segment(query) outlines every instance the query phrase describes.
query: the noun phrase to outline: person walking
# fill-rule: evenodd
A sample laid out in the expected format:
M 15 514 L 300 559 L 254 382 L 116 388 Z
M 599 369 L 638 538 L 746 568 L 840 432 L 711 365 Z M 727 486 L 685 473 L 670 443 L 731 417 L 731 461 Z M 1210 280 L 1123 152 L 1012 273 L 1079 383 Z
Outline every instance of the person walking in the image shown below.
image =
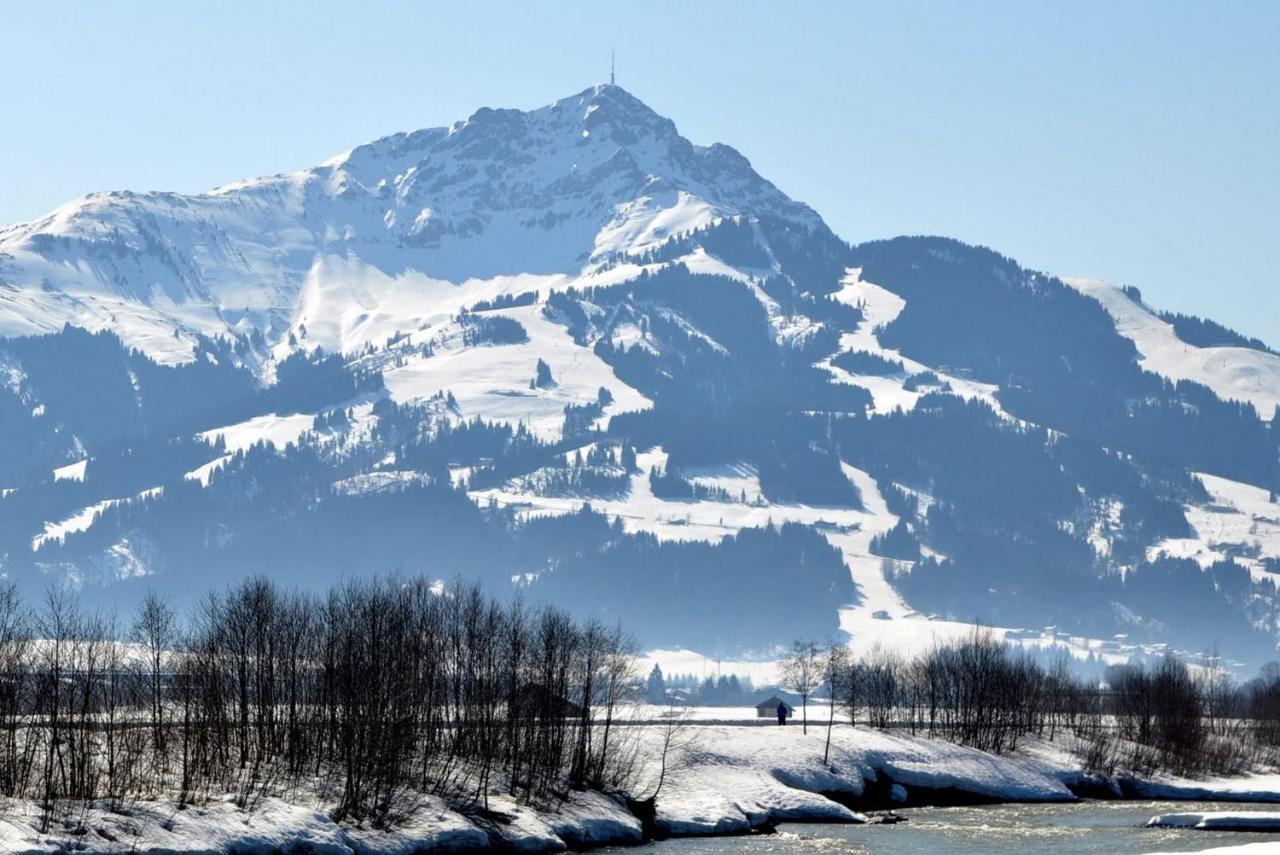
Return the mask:
M 787 708 L 785 702 L 780 702 L 777 707 L 776 713 L 777 711 L 778 725 L 780 726 L 784 726 L 787 718 Z

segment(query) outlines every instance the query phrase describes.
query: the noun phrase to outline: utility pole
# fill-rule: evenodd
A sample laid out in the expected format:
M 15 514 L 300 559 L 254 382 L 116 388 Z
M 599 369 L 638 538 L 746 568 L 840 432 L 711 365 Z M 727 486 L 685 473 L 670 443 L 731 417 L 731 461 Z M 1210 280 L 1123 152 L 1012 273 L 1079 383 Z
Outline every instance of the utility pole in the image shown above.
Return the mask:
M 615 52 L 611 49 L 611 62 L 610 85 L 615 85 Z

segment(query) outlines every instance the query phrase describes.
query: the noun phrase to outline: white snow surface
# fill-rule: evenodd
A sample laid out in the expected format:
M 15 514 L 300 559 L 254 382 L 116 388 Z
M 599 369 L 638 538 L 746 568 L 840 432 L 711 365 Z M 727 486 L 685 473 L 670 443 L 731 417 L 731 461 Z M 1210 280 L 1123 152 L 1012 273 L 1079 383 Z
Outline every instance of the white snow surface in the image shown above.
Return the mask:
M 598 793 L 575 793 L 554 812 L 537 812 L 503 797 L 490 797 L 490 808 L 508 819 L 506 824 L 495 823 L 490 832 L 434 797 L 425 796 L 404 823 L 390 830 L 361 829 L 335 823 L 319 806 L 292 804 L 273 797 L 264 798 L 251 810 L 241 810 L 228 798 L 179 810 L 169 802 L 138 802 L 128 815 L 94 805 L 82 815 L 77 811 L 70 826 L 86 829 L 82 835 L 39 834 L 39 813 L 35 804 L 13 804 L 0 823 L 0 850 L 11 855 L 42 855 L 73 850 L 100 853 L 147 853 L 151 855 L 268 855 L 279 852 L 305 851 L 321 855 L 412 855 L 425 851 L 488 851 L 496 846 L 523 852 L 557 852 L 604 842 L 631 843 L 640 841 L 641 824 L 620 804 Z
M 863 279 L 861 268 L 850 268 L 846 273 L 841 289 L 834 294 L 836 300 L 862 308 L 863 320 L 855 331 L 842 335 L 840 342 L 841 351 L 863 351 L 902 363 L 905 372 L 885 376 L 855 375 L 832 364 L 830 358 L 818 362 L 840 382 L 863 387 L 872 395 L 874 412 L 882 414 L 897 410 L 910 411 L 929 389 L 907 390 L 903 384 L 909 375 L 930 371 L 951 387 L 951 393 L 967 400 L 977 399 L 986 403 L 1007 419 L 1013 420 L 1001 407 L 996 396 L 997 386 L 959 377 L 903 356 L 899 351 L 881 346 L 877 336 L 878 329 L 892 322 L 905 309 L 906 303 L 902 297 L 880 286 Z
M 429 483 L 429 478 L 421 473 L 408 470 L 380 470 L 356 475 L 336 481 L 331 486 L 335 493 L 348 496 L 361 495 L 370 495 L 400 491 L 416 485 Z
M 207 487 L 215 473 L 227 465 L 236 453 L 246 451 L 259 442 L 278 450 L 298 442 L 315 424 L 315 414 L 298 414 L 278 415 L 273 413 L 255 417 L 242 422 L 213 429 L 197 434 L 197 438 L 212 446 L 220 440 L 224 443 L 225 452 L 206 463 L 184 474 L 184 480 L 199 482 L 202 486 Z
M 1114 320 L 1118 333 L 1132 340 L 1141 355 L 1140 364 L 1146 369 L 1174 381 L 1189 380 L 1205 385 L 1221 398 L 1251 403 L 1263 420 L 1270 420 L 1280 404 L 1280 356 L 1264 351 L 1241 347 L 1198 347 L 1179 340 L 1173 327 L 1145 305 L 1132 299 L 1115 285 L 1100 279 L 1064 278 L 1066 283 L 1101 303 Z
M 712 708 L 668 714 L 650 707 L 639 717 L 648 723 L 619 722 L 615 731 L 620 744 L 639 748 L 642 761 L 630 794 L 639 799 L 656 794 L 656 824 L 669 835 L 739 834 L 781 821 L 863 822 L 865 817 L 827 796 L 858 798 L 872 780 L 885 780 L 898 800 L 929 802 L 931 791 L 953 789 L 1002 801 L 1067 801 L 1075 798 L 1070 788 L 1086 780 L 1078 760 L 1057 743 L 1025 741 L 1017 752 L 999 756 L 939 740 L 836 722 L 830 733 L 830 759 L 823 763 L 827 732 L 820 707 L 814 706 L 807 735 L 795 719 L 785 727 L 754 719 L 754 709 Z M 0 826 L 0 851 L 25 854 L 66 851 L 67 829 L 82 825 L 75 849 L 94 852 L 205 853 L 220 855 L 290 851 L 406 855 L 421 851 L 476 851 L 497 846 L 516 851 L 551 852 L 602 844 L 639 842 L 642 825 L 620 802 L 598 793 L 572 793 L 567 804 L 536 810 L 493 795 L 489 807 L 507 818 L 504 822 L 481 825 L 434 797 L 423 797 L 404 822 L 388 832 L 334 824 L 319 802 L 302 793 L 289 802 L 266 796 L 251 811 L 239 810 L 229 796 L 179 810 L 167 802 L 138 802 L 127 816 L 95 804 L 50 835 L 38 834 L 39 808 L 35 803 L 9 803 Z M 1141 798 L 1280 800 L 1280 777 L 1274 775 L 1195 782 L 1166 779 L 1126 781 Z M 1250 830 L 1280 828 L 1280 812 L 1234 812 L 1166 814 L 1161 824 L 1220 829 L 1232 822 L 1251 823 Z M 658 789 L 662 743 L 670 736 L 665 780 Z
M 156 487 L 144 491 L 132 498 L 121 498 L 105 499 L 83 508 L 59 521 L 45 523 L 42 533 L 32 539 L 31 548 L 33 552 L 39 550 L 47 542 L 64 540 L 68 535 L 88 530 L 100 515 L 110 507 L 132 501 L 138 501 L 160 495 L 163 491 L 163 487 Z
M 837 724 L 832 730 L 830 763 L 823 765 L 826 725 L 810 724 L 807 736 L 795 720 L 784 728 L 767 721 L 755 726 L 683 723 L 673 735 L 667 778 L 657 797 L 657 822 L 666 833 L 684 835 L 741 833 L 769 822 L 792 820 L 859 822 L 865 818 L 820 793 L 841 793 L 853 798 L 863 794 L 865 783 L 881 773 L 907 790 L 957 787 L 996 799 L 1049 801 L 1074 799 L 1066 783 L 1078 779 L 1079 771 L 1025 755 L 1001 757 L 945 742 Z M 664 726 L 644 727 L 645 745 L 657 743 L 666 735 Z
M 232 454 L 247 450 L 259 442 L 265 443 L 275 448 L 282 448 L 298 441 L 301 436 L 313 427 L 315 416 L 307 414 L 293 414 L 287 415 L 265 414 L 240 423 L 206 431 L 197 436 L 211 445 L 220 439 L 224 442 L 227 453 Z
M 484 282 L 527 275 L 569 277 L 729 216 L 776 216 L 806 228 L 822 226 L 818 215 L 761 178 L 738 152 L 725 145 L 695 146 L 680 136 L 672 123 L 617 86 L 598 86 L 532 111 L 481 109 L 463 123 L 390 136 L 352 149 L 313 169 L 234 182 L 206 194 L 108 192 L 85 195 L 34 221 L 0 228 L 0 336 L 55 332 L 66 323 L 92 330 L 108 329 L 163 363 L 190 361 L 196 334 L 219 336 L 260 330 L 275 344 L 302 326 L 315 327 L 315 344 L 413 331 L 421 317 L 447 310 L 431 304 L 440 287 L 418 288 L 424 282 L 440 283 L 481 300 Z M 361 267 L 382 274 L 353 281 L 350 271 Z
M 1268 559 L 1280 560 L 1280 503 L 1272 502 L 1269 490 L 1206 473 L 1192 473 L 1203 485 L 1211 498 L 1207 504 L 1184 506 L 1187 519 L 1194 531 L 1194 537 L 1166 539 L 1148 548 L 1149 558 L 1161 555 L 1195 559 L 1203 568 L 1229 558 L 1248 568 L 1255 580 L 1275 579 L 1275 574 L 1267 570 L 1264 561 Z
M 431 356 L 407 355 L 395 366 L 384 370 L 384 382 L 394 401 L 401 402 L 428 398 L 439 392 L 450 391 L 456 398 L 459 416 L 512 423 L 523 422 L 537 435 L 548 440 L 560 437 L 566 404 L 580 405 L 596 401 L 601 387 L 609 391 L 614 401 L 605 408 L 605 424 L 613 413 L 650 408 L 652 402 L 616 377 L 611 368 L 590 349 L 577 345 L 565 327 L 547 318 L 540 303 L 486 314 L 506 316 L 520 323 L 528 335 L 527 343 L 492 346 L 464 346 L 456 322 L 447 318 L 410 336 L 410 345 L 435 342 L 435 351 Z M 549 365 L 554 384 L 545 388 L 530 388 L 539 358 Z
M 53 470 L 53 476 L 55 481 L 77 481 L 81 482 L 84 480 L 88 461 L 86 458 L 79 461 L 57 468 Z
M 1148 779 L 1139 779 L 1131 782 L 1135 794 L 1144 798 L 1189 800 L 1198 799 L 1218 801 L 1280 803 L 1280 773 L 1251 773 L 1238 777 L 1198 779 L 1189 779 L 1166 775 Z
M 225 454 L 184 474 L 184 480 L 195 481 L 199 483 L 204 487 L 208 486 L 214 474 L 232 460 L 233 455 Z
M 1280 832 L 1280 811 L 1214 811 L 1212 812 L 1184 812 L 1163 814 L 1154 816 L 1145 824 L 1151 827 L 1166 827 L 1189 828 L 1201 830 L 1234 831 L 1255 831 Z

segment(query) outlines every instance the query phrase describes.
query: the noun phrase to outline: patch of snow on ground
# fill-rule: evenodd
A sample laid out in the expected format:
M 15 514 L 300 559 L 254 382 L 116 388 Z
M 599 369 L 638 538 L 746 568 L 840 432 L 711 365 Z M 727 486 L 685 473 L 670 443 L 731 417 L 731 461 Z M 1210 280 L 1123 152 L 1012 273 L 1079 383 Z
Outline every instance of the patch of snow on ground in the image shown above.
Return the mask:
M 616 218 L 596 235 L 592 257 L 611 257 L 625 253 L 642 253 L 676 235 L 695 231 L 723 219 L 723 214 L 712 204 L 681 189 L 674 194 L 659 194 L 655 196 L 642 196 L 619 207 Z
M 832 364 L 830 356 L 816 364 L 832 374 L 838 382 L 864 387 L 872 396 L 874 413 L 882 414 L 899 409 L 909 412 L 929 389 L 913 391 L 905 388 L 904 383 L 909 375 L 929 371 L 951 387 L 952 393 L 967 400 L 982 400 L 1007 419 L 1013 420 L 1001 407 L 996 397 L 997 386 L 954 375 L 903 356 L 899 351 L 881 346 L 876 331 L 894 320 L 906 306 L 905 300 L 897 294 L 861 278 L 861 268 L 849 268 L 835 299 L 852 306 L 862 307 L 863 319 L 855 331 L 843 334 L 840 340 L 841 352 L 849 350 L 865 351 L 904 364 L 903 374 L 882 376 L 854 375 Z
M 1102 558 L 1110 555 L 1112 548 L 1112 539 L 1115 532 L 1122 530 L 1121 517 L 1124 507 L 1124 503 L 1115 499 L 1103 498 L 1097 504 L 1096 511 L 1087 536 L 1087 540 L 1094 549 L 1096 554 Z
M 850 636 L 850 648 L 857 654 L 863 654 L 876 645 L 907 657 L 922 654 L 934 645 L 970 634 L 976 626 L 972 623 L 931 618 L 912 609 L 892 585 L 892 575 L 899 570 L 909 571 L 911 563 L 875 556 L 870 549 L 871 540 L 897 525 L 898 517 L 890 511 L 874 479 L 866 473 L 842 462 L 844 473 L 858 488 L 865 509 L 857 525 L 840 527 L 819 526 L 818 530 L 839 550 L 862 597 L 858 604 L 840 609 L 840 628 Z M 988 627 L 996 636 L 1012 642 L 1074 646 L 1064 641 L 1042 639 L 1039 634 L 1001 627 Z M 1076 655 L 1088 655 L 1077 650 Z
M 1189 380 L 1208 386 L 1222 399 L 1242 401 L 1252 404 L 1262 419 L 1270 420 L 1280 402 L 1280 356 L 1263 351 L 1240 347 L 1197 347 L 1179 339 L 1172 325 L 1162 319 L 1148 307 L 1132 299 L 1119 288 L 1103 280 L 1080 278 L 1063 278 L 1067 284 L 1098 301 L 1114 319 L 1118 333 L 1133 341 L 1140 354 L 1141 367 L 1174 381 Z
M 494 848 L 513 851 L 552 852 L 606 842 L 623 844 L 640 842 L 641 823 L 614 800 L 596 793 L 574 793 L 554 812 L 536 812 L 503 796 L 490 797 L 489 808 L 508 822 L 486 823 L 487 830 L 433 796 L 422 796 L 420 805 L 401 822 L 389 829 L 359 828 L 335 823 L 319 805 L 289 803 L 275 797 L 262 798 L 250 812 L 236 807 L 231 797 L 188 806 L 181 810 L 169 802 L 139 802 L 126 813 L 93 805 L 67 826 L 78 830 L 73 843 L 60 833 L 61 823 L 54 821 L 55 834 L 39 834 L 40 811 L 34 803 L 10 804 L 0 825 L 0 850 L 11 855 L 45 855 L 70 849 L 106 853 L 178 853 L 218 855 L 254 852 L 308 852 L 317 855 L 407 855 L 427 851 L 486 851 Z
M 333 482 L 332 488 L 335 493 L 348 496 L 376 494 L 402 490 L 411 486 L 429 483 L 429 478 L 423 474 L 415 471 L 395 470 L 368 472 Z
M 53 470 L 53 476 L 55 481 L 61 481 L 65 480 L 83 482 L 87 468 L 88 458 L 76 462 Z
M 1148 558 L 1162 555 L 1194 559 L 1204 568 L 1229 557 L 1248 568 L 1255 579 L 1276 579 L 1275 575 L 1267 570 L 1264 561 L 1269 558 L 1280 562 L 1280 503 L 1272 502 L 1268 490 L 1206 473 L 1193 473 L 1201 482 L 1212 498 L 1207 505 L 1184 505 L 1187 518 L 1194 531 L 1195 537 L 1167 539 L 1148 548 Z
M 1157 799 L 1198 800 L 1280 803 L 1280 773 L 1246 774 L 1238 777 L 1218 777 L 1203 779 L 1189 779 L 1166 775 L 1153 778 L 1132 781 L 1134 792 L 1139 797 Z
M 992 798 L 1023 800 L 1063 801 L 1075 798 L 1064 782 L 1079 774 L 1028 756 L 1001 757 L 941 741 L 838 725 L 832 730 L 830 763 L 823 765 L 826 727 L 811 720 L 807 736 L 795 721 L 782 728 L 766 721 L 759 726 L 681 723 L 672 740 L 675 749 L 657 803 L 657 823 L 664 832 L 681 835 L 743 833 L 771 822 L 794 820 L 859 822 L 864 817 L 819 794 L 825 793 L 861 796 L 866 782 L 883 773 L 906 790 L 957 787 Z M 666 727 L 650 726 L 642 729 L 642 745 L 655 746 L 665 735 Z M 642 781 L 638 790 L 644 795 L 647 782 Z M 647 776 L 655 776 L 652 761 Z
M 223 441 L 226 453 L 184 474 L 184 480 L 200 482 L 201 486 L 207 487 L 213 474 L 227 464 L 236 453 L 247 450 L 261 441 L 276 449 L 281 449 L 297 441 L 314 426 L 315 416 L 310 414 L 296 414 L 284 415 L 268 414 L 255 417 L 239 423 L 209 430 L 198 434 L 198 438 L 213 446 L 219 439 Z
M 68 535 L 88 530 L 102 513 L 110 507 L 131 501 L 142 500 L 159 495 L 163 492 L 163 487 L 156 487 L 144 491 L 132 498 L 118 498 L 106 499 L 81 509 L 63 520 L 55 522 L 45 522 L 43 532 L 32 539 L 31 548 L 33 552 L 37 551 L 46 543 L 52 541 L 63 541 Z
M 500 506 L 516 508 L 519 517 L 558 516 L 576 512 L 587 502 L 598 512 L 620 519 L 628 532 L 646 531 L 663 540 L 717 542 L 746 528 L 761 528 L 771 522 L 776 525 L 791 521 L 812 525 L 856 525 L 864 514 L 854 509 L 800 505 L 745 504 L 735 501 L 686 501 L 662 499 L 652 495 L 647 476 L 652 468 L 666 469 L 667 453 L 658 447 L 637 454 L 638 472 L 632 476 L 629 495 L 616 498 L 544 496 L 522 491 L 512 482 L 497 488 L 471 492 L 472 499 L 483 504 L 493 501 Z
M 526 343 L 463 348 L 460 341 L 437 347 L 433 356 L 413 356 L 384 372 L 384 383 L 396 402 L 425 399 L 443 390 L 454 393 L 462 418 L 476 417 L 513 424 L 524 422 L 534 434 L 549 440 L 561 436 L 565 405 L 594 403 L 602 386 L 610 391 L 614 401 L 605 408 L 604 420 L 614 413 L 650 408 L 652 402 L 631 387 L 621 382 L 609 366 L 589 349 L 577 345 L 565 327 L 543 316 L 542 303 L 492 313 L 512 318 L 524 326 L 529 338 Z M 546 388 L 530 388 L 539 358 L 549 364 L 554 384 Z M 414 343 L 425 342 L 442 329 L 438 327 L 412 336 Z
M 227 464 L 234 455 L 228 454 L 219 457 L 184 474 L 184 479 L 198 482 L 204 487 L 208 487 L 213 474 Z
M 219 438 L 224 442 L 226 451 L 231 454 L 247 450 L 261 441 L 275 448 L 283 448 L 292 443 L 296 443 L 303 434 L 312 429 L 315 419 L 315 415 L 303 414 L 280 415 L 268 414 L 249 419 L 243 422 L 202 432 L 197 438 L 213 445 Z
M 715 466 L 693 467 L 682 470 L 681 474 L 690 482 L 706 488 L 724 490 L 731 499 L 753 503 L 765 502 L 757 471 L 754 466 L 743 463 L 734 463 Z

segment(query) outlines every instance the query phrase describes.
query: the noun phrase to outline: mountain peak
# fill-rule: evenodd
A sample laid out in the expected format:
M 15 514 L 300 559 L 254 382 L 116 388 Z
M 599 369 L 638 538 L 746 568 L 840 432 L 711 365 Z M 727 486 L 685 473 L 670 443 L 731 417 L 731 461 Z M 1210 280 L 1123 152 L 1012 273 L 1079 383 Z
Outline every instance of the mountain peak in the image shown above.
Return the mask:
M 129 344 L 187 359 L 189 351 L 172 330 L 215 336 L 247 328 L 278 329 L 292 320 L 305 287 L 334 259 L 359 262 L 395 277 L 409 271 L 454 283 L 519 275 L 575 277 L 620 257 L 645 252 L 675 236 L 729 218 L 786 220 L 810 230 L 826 228 L 813 209 L 792 200 L 755 172 L 747 159 L 726 145 L 697 146 L 680 135 L 675 124 L 621 86 L 602 83 L 533 110 L 483 108 L 453 125 L 393 134 L 354 148 L 312 169 L 229 183 L 206 195 L 103 193 L 71 203 L 52 215 L 0 232 L 0 264 L 6 283 L 23 294 L 8 317 L 0 318 L 0 335 L 57 330 L 68 320 L 91 329 L 112 325 L 124 306 L 139 316 Z

